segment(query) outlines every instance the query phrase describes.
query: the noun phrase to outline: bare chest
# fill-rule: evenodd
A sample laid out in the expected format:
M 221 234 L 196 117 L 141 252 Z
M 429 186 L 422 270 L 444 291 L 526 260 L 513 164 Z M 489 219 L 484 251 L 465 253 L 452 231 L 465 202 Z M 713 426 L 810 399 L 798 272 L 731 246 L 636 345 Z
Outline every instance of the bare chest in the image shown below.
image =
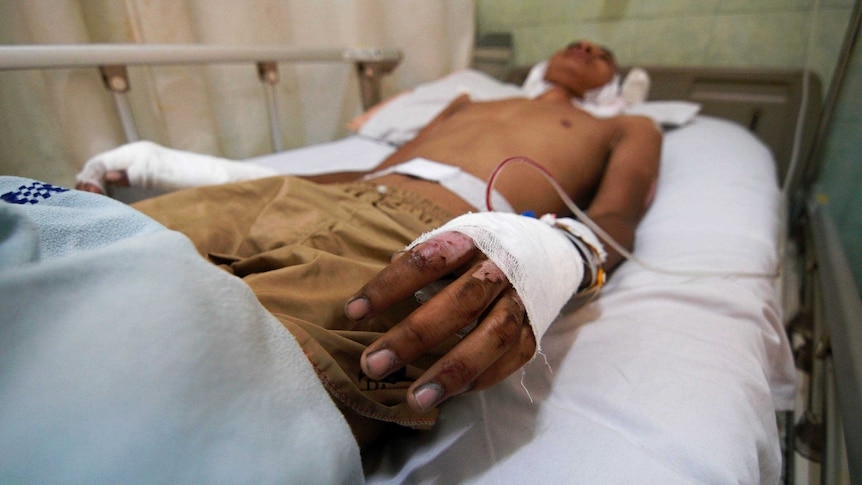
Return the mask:
M 588 203 L 600 180 L 607 160 L 613 135 L 612 125 L 571 107 L 546 106 L 535 102 L 503 103 L 499 106 L 474 104 L 475 110 L 466 110 L 453 116 L 444 136 L 458 147 L 457 153 L 450 153 L 450 157 L 458 159 L 463 168 L 486 180 L 502 161 L 512 158 L 526 158 L 544 167 L 575 201 L 583 205 Z M 495 186 L 519 210 L 530 210 L 546 212 L 563 212 L 562 203 L 543 175 L 526 164 L 512 164 L 500 174 Z
M 546 103 L 522 99 L 515 99 L 486 103 L 467 103 L 439 117 L 414 140 L 406 145 L 384 165 L 399 163 L 414 157 L 422 157 L 459 167 L 487 182 L 502 161 L 513 158 L 525 158 L 541 165 L 565 190 L 580 205 L 588 202 L 600 180 L 608 155 L 614 129 L 604 120 L 598 120 L 570 105 Z M 494 187 L 519 211 L 530 210 L 538 212 L 564 213 L 563 203 L 540 172 L 524 164 L 510 164 L 500 174 Z

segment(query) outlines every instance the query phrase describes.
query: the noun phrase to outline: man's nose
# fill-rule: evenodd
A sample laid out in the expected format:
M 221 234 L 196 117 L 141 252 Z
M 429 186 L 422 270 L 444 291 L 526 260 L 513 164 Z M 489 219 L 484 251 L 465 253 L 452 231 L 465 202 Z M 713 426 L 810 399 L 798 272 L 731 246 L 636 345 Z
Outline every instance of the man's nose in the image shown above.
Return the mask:
M 581 42 L 579 46 L 579 48 L 589 54 L 592 54 L 595 49 L 595 45 L 589 42 Z

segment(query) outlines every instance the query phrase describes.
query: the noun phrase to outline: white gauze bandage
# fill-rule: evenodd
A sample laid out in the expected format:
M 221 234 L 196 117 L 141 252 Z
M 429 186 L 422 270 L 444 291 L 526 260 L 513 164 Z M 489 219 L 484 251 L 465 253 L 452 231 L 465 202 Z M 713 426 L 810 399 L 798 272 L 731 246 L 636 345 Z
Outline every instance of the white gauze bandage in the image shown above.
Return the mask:
M 149 141 L 139 141 L 122 146 L 95 156 L 86 163 L 83 169 L 75 178 L 80 182 L 86 182 L 97 186 L 104 190 L 104 177 L 107 172 L 124 170 L 127 174 L 131 186 L 144 188 L 172 190 L 184 188 L 227 183 L 271 176 L 277 174 L 273 169 L 253 164 L 167 148 Z
M 441 233 L 452 231 L 467 235 L 473 240 L 476 247 L 501 269 L 522 299 L 537 342 L 537 353 L 541 338 L 564 306 L 577 291 L 584 275 L 584 262 L 580 253 L 562 230 L 553 227 L 559 221 L 552 217 L 538 219 L 507 213 L 489 212 L 462 215 L 434 230 L 421 236 L 409 245 L 408 249 Z M 575 227 L 578 237 L 596 250 L 596 254 L 604 254 L 599 241 L 585 225 L 567 218 L 564 224 L 569 228 Z

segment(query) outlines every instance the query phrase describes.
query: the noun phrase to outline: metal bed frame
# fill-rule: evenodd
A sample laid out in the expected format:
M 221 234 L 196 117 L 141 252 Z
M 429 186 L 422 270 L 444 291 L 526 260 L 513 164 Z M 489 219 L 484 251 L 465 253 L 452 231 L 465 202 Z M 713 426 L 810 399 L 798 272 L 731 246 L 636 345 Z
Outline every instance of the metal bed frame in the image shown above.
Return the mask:
M 242 46 L 171 44 L 105 44 L 0 46 L 0 71 L 87 68 L 99 68 L 105 86 L 110 92 L 127 141 L 132 142 L 140 139 L 126 94 L 131 87 L 126 67 L 138 65 L 177 65 L 235 63 L 253 64 L 265 89 L 273 151 L 282 151 L 282 145 L 279 113 L 277 108 L 275 87 L 279 80 L 278 63 L 353 63 L 358 77 L 362 105 L 365 110 L 381 100 L 380 78 L 392 72 L 403 56 L 398 49 L 370 48 L 313 49 L 276 46 Z
M 792 329 L 804 336 L 807 349 L 798 365 L 809 369 L 809 388 L 807 407 L 793 431 L 798 434 L 797 449 L 806 452 L 820 463 L 819 480 L 823 484 L 862 483 L 862 423 L 857 418 L 862 401 L 862 326 L 862 295 L 857 287 L 838 233 L 820 194 L 815 192 L 814 185 L 819 176 L 826 139 L 848 69 L 862 26 L 862 1 L 857 0 L 847 27 L 835 72 L 824 100 L 824 105 L 808 156 L 799 168 L 797 192 L 791 193 L 791 215 L 795 216 L 796 227 L 790 229 L 800 247 L 800 261 L 803 266 L 800 292 L 802 304 Z

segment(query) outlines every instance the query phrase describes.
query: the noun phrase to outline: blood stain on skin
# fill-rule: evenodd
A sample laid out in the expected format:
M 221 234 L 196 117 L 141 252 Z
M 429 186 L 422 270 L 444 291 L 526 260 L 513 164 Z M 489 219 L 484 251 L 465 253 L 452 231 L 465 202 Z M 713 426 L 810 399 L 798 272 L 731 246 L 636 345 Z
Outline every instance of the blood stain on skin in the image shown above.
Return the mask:
M 486 260 L 471 276 L 477 279 L 483 281 L 487 280 L 493 283 L 499 283 L 505 280 L 505 276 L 501 269 L 492 262 Z

